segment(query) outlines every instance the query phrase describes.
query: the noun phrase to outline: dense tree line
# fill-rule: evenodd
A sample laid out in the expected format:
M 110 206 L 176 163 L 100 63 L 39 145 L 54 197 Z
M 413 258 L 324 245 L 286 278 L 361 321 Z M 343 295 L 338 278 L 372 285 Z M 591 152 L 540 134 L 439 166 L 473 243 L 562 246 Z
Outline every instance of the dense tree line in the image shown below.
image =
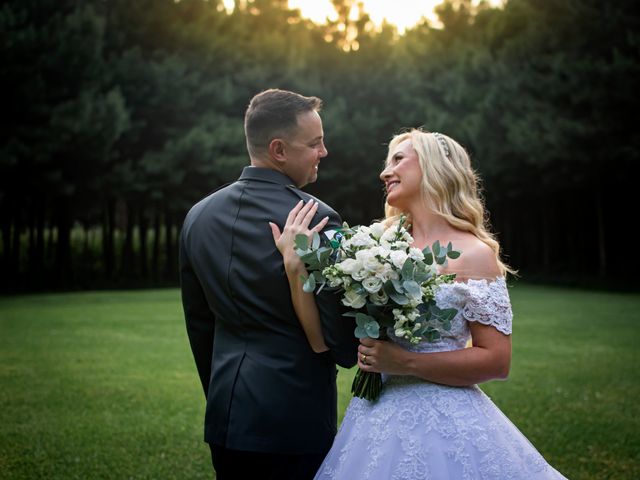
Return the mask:
M 640 22 L 631 1 L 559 0 L 510 0 L 501 9 L 465 0 L 447 0 L 437 8 L 441 26 L 424 21 L 400 36 L 390 24 L 376 29 L 361 6 L 358 21 L 349 15 L 355 0 L 333 0 L 339 19 L 318 27 L 287 7 L 287 0 L 239 0 L 230 14 L 218 0 L 172 0 L 8 0 L 0 8 L 0 76 L 3 86 L 3 125 L 0 146 L 1 283 L 4 289 L 24 289 L 173 284 L 176 280 L 176 241 L 184 214 L 190 205 L 217 187 L 236 178 L 247 161 L 241 120 L 249 98 L 267 87 L 281 87 L 324 98 L 323 118 L 329 155 L 322 163 L 320 181 L 308 189 L 336 207 L 352 225 L 382 216 L 382 190 L 378 177 L 390 136 L 404 127 L 420 126 L 447 133 L 467 147 L 483 179 L 491 220 L 511 264 L 527 276 L 564 274 L 631 278 L 637 260 L 629 258 L 625 235 L 616 227 L 622 219 L 633 218 L 635 169 L 640 150 L 639 137 L 633 120 L 638 109 L 637 84 Z

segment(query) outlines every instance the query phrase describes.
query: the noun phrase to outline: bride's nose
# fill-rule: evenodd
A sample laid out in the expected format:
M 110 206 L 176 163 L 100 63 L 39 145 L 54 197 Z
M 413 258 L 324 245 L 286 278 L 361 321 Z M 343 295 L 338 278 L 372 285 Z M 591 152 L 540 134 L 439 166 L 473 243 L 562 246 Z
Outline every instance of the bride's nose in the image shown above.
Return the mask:
M 383 171 L 380 174 L 379 178 L 383 181 L 387 180 L 385 179 L 391 176 L 391 170 L 390 166 L 387 165 Z

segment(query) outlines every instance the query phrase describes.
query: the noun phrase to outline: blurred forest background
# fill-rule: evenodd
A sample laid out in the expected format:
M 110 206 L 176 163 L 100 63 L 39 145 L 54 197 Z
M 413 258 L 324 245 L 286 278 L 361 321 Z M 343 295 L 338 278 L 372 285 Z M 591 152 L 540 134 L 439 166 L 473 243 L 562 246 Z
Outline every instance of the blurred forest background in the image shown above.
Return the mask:
M 243 113 L 252 95 L 273 86 L 323 98 L 323 119 L 329 156 L 321 162 L 319 182 L 307 189 L 334 206 L 352 226 L 382 216 L 383 195 L 378 176 L 390 137 L 404 127 L 420 126 L 452 135 L 470 151 L 475 168 L 482 174 L 491 221 L 509 261 L 525 278 L 556 282 L 593 282 L 600 286 L 624 285 L 635 273 L 638 259 L 619 225 L 627 225 L 636 197 L 640 139 L 637 128 L 640 21 L 634 0 L 508 0 L 500 9 L 464 0 L 447 0 L 437 7 L 438 26 L 424 21 L 400 36 L 393 25 L 374 26 L 363 7 L 353 0 L 333 0 L 338 19 L 319 26 L 305 19 L 284 0 L 238 0 L 232 14 L 217 0 L 5 0 L 0 8 L 0 70 L 3 124 L 0 134 L 0 287 L 5 291 L 158 286 L 177 284 L 176 242 L 184 215 L 192 204 L 222 184 L 235 180 L 248 162 L 242 128 Z

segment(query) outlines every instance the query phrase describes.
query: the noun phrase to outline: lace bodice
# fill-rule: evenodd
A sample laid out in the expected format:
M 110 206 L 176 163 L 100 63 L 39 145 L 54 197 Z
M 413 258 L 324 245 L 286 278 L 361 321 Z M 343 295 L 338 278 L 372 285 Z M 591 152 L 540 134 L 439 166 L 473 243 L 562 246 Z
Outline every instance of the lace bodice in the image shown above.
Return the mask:
M 391 340 L 402 345 L 406 349 L 419 352 L 434 351 L 446 351 L 464 348 L 470 337 L 469 322 L 477 322 L 495 327 L 499 331 L 508 335 L 512 333 L 512 311 L 505 277 L 498 277 L 492 281 L 471 279 L 467 281 L 441 285 L 436 294 L 436 305 L 441 308 L 454 308 L 459 311 L 452 321 L 450 331 L 441 330 L 441 340 L 432 343 L 424 341 L 416 345 L 395 336 L 392 329 L 387 330 Z

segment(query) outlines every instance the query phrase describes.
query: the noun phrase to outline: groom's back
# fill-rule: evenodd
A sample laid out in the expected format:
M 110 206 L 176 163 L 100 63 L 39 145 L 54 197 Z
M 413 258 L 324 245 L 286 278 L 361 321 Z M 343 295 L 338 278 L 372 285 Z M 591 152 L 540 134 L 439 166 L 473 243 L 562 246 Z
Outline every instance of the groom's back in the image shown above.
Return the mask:
M 268 452 L 307 453 L 322 451 L 330 445 L 336 430 L 335 357 L 340 358 L 341 352 L 314 354 L 295 315 L 281 256 L 274 244 L 268 222 L 283 225 L 289 212 L 301 198 L 311 198 L 288 183 L 283 175 L 262 169 L 248 168 L 238 181 L 214 193 L 193 207 L 185 221 L 182 237 L 182 268 L 191 268 L 214 320 L 215 328 L 210 377 L 201 379 L 207 390 L 207 410 L 205 422 L 205 440 L 231 449 Z M 318 300 L 321 316 L 337 324 L 344 321 L 334 295 L 321 295 Z M 340 224 L 338 214 L 322 203 L 317 218 L 329 215 L 334 228 Z M 354 350 L 344 353 L 347 365 L 355 358 L 355 345 L 349 344 Z M 183 297 L 189 295 L 183 283 Z M 202 375 L 207 369 L 198 367 Z M 347 326 L 346 335 L 352 335 Z

